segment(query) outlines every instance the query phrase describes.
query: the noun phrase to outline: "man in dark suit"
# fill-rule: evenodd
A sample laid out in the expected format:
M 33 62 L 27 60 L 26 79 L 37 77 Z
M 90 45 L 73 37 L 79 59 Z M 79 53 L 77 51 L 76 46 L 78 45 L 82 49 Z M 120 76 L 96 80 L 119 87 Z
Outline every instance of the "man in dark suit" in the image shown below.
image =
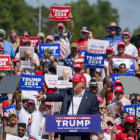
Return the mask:
M 32 59 L 31 56 L 31 51 L 30 50 L 26 50 L 24 53 L 25 56 L 20 58 L 22 62 L 23 61 L 28 61 Z
M 70 77 L 69 76 L 69 70 L 65 69 L 62 71 L 63 76 L 59 77 L 58 76 L 58 80 L 70 80 L 72 78 Z
M 38 101 L 44 99 L 44 101 L 62 101 L 62 105 L 60 114 L 72 114 L 72 112 L 74 112 L 73 114 L 100 114 L 99 111 L 99 103 L 98 103 L 96 95 L 95 95 L 92 93 L 85 90 L 86 84 L 86 77 L 84 75 L 76 73 L 71 80 L 73 83 L 73 89 L 74 93 L 73 98 L 73 110 L 72 107 L 72 98 L 71 89 L 66 90 L 58 94 L 48 94 L 47 96 L 45 95 L 35 95 Z M 80 136 L 82 136 L 82 140 L 90 140 L 90 133 L 79 133 Z M 63 134 L 62 137 L 68 135 L 66 136 L 72 135 L 70 136 L 78 135 L 78 133 L 74 134 L 75 133 L 70 133 L 68 134 Z M 63 138 L 61 139 L 63 140 Z

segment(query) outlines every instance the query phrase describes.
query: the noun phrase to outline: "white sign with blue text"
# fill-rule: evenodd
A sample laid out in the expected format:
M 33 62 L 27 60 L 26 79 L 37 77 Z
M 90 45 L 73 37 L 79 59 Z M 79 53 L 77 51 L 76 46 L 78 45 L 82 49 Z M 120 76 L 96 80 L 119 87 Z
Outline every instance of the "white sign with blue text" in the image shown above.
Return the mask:
M 104 54 L 97 54 L 85 53 L 85 60 L 84 61 L 86 69 L 87 68 L 104 68 Z

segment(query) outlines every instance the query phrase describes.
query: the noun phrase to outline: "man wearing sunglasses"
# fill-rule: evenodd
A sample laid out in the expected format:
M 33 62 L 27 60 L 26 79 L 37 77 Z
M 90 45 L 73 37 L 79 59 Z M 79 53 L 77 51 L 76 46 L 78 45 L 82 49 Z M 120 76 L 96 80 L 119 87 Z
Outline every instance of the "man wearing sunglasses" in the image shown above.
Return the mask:
M 15 50 L 14 52 L 13 45 L 12 44 L 5 40 L 6 34 L 4 29 L 0 29 L 0 47 L 2 47 L 3 48 L 6 55 L 10 55 L 11 57 L 12 60 L 15 56 Z
M 121 28 L 118 26 L 117 25 L 115 22 L 111 22 L 110 25 L 105 28 L 105 31 L 111 35 L 105 37 L 104 40 L 108 40 L 109 42 L 109 46 L 113 47 L 113 46 L 118 44 L 119 41 L 122 41 L 122 35 L 118 33 L 122 32 L 121 31 Z
M 27 109 L 27 103 L 29 99 L 28 98 L 24 98 L 22 102 L 23 103 L 23 107 L 26 111 Z
M 18 133 L 18 137 L 22 138 L 24 140 L 28 140 L 28 137 L 24 134 L 26 134 L 26 124 L 24 123 L 18 123 L 18 131 L 17 129 Z
M 127 115 L 126 119 L 125 120 L 124 126 L 125 130 L 123 130 L 119 133 L 117 134 L 115 140 L 126 140 L 128 136 L 130 136 L 134 137 L 134 129 L 135 117 L 132 115 Z
M 24 37 L 31 37 L 31 33 L 28 31 L 24 31 L 23 36 Z
M 123 41 L 119 41 L 121 42 L 118 42 L 117 48 L 118 54 L 114 56 L 109 59 L 109 72 L 111 76 L 112 74 L 112 68 L 113 62 L 113 58 L 115 58 L 120 59 L 118 58 L 123 59 L 135 59 L 133 57 L 129 55 L 124 53 L 125 49 L 125 43 Z
M 121 117 L 121 123 L 113 127 L 111 134 L 111 140 L 115 140 L 116 134 L 117 134 L 122 131 L 125 130 L 124 125 L 127 115 L 129 115 L 129 113 L 128 112 L 124 112 Z

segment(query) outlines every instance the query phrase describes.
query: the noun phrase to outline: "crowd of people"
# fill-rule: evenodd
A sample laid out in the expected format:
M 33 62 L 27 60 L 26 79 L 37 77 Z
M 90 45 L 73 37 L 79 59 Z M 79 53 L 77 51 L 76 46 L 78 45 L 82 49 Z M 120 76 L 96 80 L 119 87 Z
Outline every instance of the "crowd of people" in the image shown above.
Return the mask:
M 34 51 L 32 58 L 29 50 L 24 51 L 25 57 L 20 58 L 19 54 L 20 44 L 20 38 L 17 30 L 13 29 L 7 36 L 4 29 L 0 28 L 0 55 L 10 55 L 11 62 L 10 60 L 11 71 L 0 71 L 0 83 L 4 76 L 18 76 L 22 74 L 32 75 L 30 74 L 46 76 L 44 74 L 56 75 L 57 71 L 57 66 L 66 66 L 72 68 L 73 79 L 68 78 L 69 71 L 65 70 L 62 71 L 63 76 L 58 78 L 58 80 L 69 80 L 73 82 L 73 87 L 74 93 L 73 97 L 74 107 L 74 114 L 100 114 L 101 118 L 101 132 L 93 132 L 88 135 L 84 135 L 83 140 L 129 140 L 140 139 L 140 115 L 135 116 L 129 113 L 124 111 L 124 105 L 140 104 L 140 95 L 135 99 L 134 95 L 128 94 L 124 91 L 123 85 L 118 78 L 114 83 L 112 80 L 112 74 L 124 74 L 128 73 L 126 64 L 124 63 L 113 65 L 113 58 L 122 59 L 131 59 L 135 61 L 135 71 L 134 75 L 140 80 L 140 35 L 131 37 L 130 33 L 125 31 L 120 35 L 121 29 L 115 22 L 111 22 L 105 29 L 109 36 L 103 38 L 99 37 L 95 38 L 91 31 L 84 25 L 79 33 L 81 34 L 81 38 L 72 43 L 70 42 L 74 33 L 74 23 L 72 14 L 70 12 L 69 18 L 71 19 L 70 24 L 70 30 L 66 34 L 66 26 L 62 23 L 57 23 L 57 33 L 52 32 L 51 20 L 49 20 L 48 27 L 48 34 L 46 38 L 44 32 L 40 32 L 36 35 L 40 38 L 40 43 L 60 43 L 60 58 L 54 58 L 53 51 L 49 48 L 45 49 L 43 55 L 43 59 L 39 59 L 39 45 Z M 54 105 L 53 101 L 62 102 L 62 104 L 57 106 L 59 109 L 58 114 L 72 114 L 72 106 L 70 103 L 68 108 L 66 108 L 68 98 L 70 97 L 66 94 L 71 92 L 69 89 L 49 88 L 44 80 L 42 91 L 32 91 L 34 96 L 30 97 L 27 93 L 25 97 L 24 91 L 19 90 L 20 88 L 20 84 L 17 86 L 16 90 L 12 95 L 8 95 L 8 100 L 4 101 L 4 107 L 16 105 L 16 112 L 12 111 L 9 113 L 2 113 L 2 106 L 1 109 L 1 127 L 0 139 L 3 140 L 3 126 L 4 128 L 4 138 L 8 134 L 16 136 L 26 140 L 30 139 L 33 140 L 63 140 L 63 135 L 56 133 L 47 133 L 45 130 L 45 115 L 53 115 Z M 88 39 L 92 39 L 105 40 L 109 41 L 109 45 L 106 49 L 104 61 L 104 68 L 94 68 L 96 69 L 85 68 L 84 56 L 80 51 L 87 51 Z M 32 36 L 29 31 L 25 31 L 22 36 L 26 38 L 23 41 L 23 47 L 30 47 L 30 40 L 28 37 Z M 34 70 L 31 73 L 26 67 L 22 68 L 21 61 L 29 61 L 34 66 Z M 115 104 L 113 110 L 115 115 L 109 107 Z M 135 118 L 136 116 L 136 132 L 134 128 Z M 87 94 L 87 102 L 83 99 Z M 49 19 L 51 19 L 53 15 L 49 14 Z

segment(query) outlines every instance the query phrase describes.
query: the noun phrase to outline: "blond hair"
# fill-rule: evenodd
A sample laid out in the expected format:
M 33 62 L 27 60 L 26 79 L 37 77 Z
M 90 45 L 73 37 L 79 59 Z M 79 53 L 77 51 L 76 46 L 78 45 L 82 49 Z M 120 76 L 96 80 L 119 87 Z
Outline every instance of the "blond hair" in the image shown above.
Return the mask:
M 16 46 L 17 48 L 20 44 L 20 40 L 18 35 L 18 31 L 15 29 L 14 29 L 10 31 L 8 35 L 7 40 L 8 42 L 12 43 L 11 40 L 11 35 L 12 33 L 16 33 L 16 40 L 17 46 Z

